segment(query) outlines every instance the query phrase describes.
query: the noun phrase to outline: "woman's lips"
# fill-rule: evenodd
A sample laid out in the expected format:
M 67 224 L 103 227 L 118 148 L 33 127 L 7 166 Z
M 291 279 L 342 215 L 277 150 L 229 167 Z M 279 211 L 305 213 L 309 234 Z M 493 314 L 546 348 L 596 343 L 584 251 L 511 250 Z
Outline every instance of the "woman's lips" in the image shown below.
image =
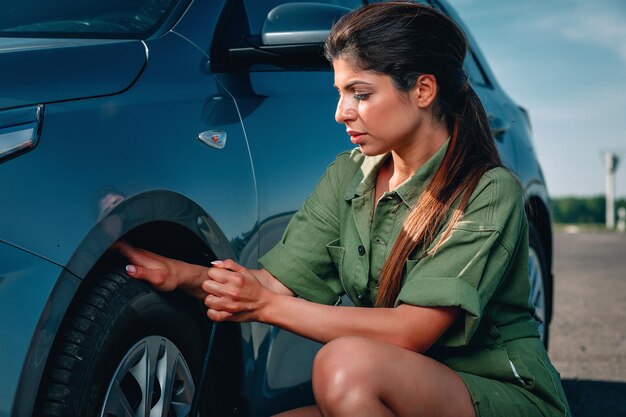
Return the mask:
M 359 145 L 363 140 L 366 134 L 365 132 L 361 132 L 350 130 L 347 131 L 350 137 L 350 139 L 353 144 Z

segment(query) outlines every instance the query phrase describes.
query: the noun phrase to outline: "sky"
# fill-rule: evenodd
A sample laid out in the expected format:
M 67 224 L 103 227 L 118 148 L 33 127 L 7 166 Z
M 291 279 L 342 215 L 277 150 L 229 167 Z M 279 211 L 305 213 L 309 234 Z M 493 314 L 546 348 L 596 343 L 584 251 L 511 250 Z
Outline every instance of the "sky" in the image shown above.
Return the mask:
M 600 195 L 605 193 L 605 152 L 615 152 L 620 158 L 615 177 L 617 197 L 626 197 L 626 0 L 448 0 L 466 25 L 473 36 L 500 84 L 510 97 L 529 111 L 533 128 L 533 141 L 552 197 Z

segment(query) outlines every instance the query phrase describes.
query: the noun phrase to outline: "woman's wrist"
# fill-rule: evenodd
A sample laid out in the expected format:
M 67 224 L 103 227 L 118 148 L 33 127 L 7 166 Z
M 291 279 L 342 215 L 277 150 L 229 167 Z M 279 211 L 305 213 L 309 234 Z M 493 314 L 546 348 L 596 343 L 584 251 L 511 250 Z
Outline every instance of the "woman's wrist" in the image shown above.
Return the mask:
M 202 288 L 202 283 L 207 279 L 207 272 L 209 268 L 204 266 L 182 262 L 178 261 L 174 268 L 173 274 L 177 284 L 177 288 L 187 293 L 195 298 L 203 300 L 206 296 L 206 294 Z
M 264 295 L 263 299 L 262 304 L 258 310 L 256 321 L 267 324 L 271 325 L 275 324 L 274 318 L 280 313 L 277 313 L 284 298 L 291 298 L 289 295 L 281 294 L 268 289 Z

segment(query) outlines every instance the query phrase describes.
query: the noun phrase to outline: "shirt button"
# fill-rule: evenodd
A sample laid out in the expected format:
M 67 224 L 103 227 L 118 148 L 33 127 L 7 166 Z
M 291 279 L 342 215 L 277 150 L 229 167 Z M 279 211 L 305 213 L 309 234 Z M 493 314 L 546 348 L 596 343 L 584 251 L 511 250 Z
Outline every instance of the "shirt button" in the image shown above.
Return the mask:
M 359 245 L 358 248 L 358 252 L 360 256 L 361 256 L 365 255 L 366 251 L 364 246 L 363 245 Z

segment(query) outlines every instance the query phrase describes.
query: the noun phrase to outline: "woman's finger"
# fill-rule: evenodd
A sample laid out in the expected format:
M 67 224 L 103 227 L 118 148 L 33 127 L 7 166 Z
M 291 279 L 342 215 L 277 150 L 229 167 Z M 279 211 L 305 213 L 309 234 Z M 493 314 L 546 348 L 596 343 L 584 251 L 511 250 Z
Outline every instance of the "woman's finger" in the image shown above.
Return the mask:
M 140 265 L 130 264 L 125 267 L 127 272 L 131 277 L 144 280 L 155 286 L 161 286 L 165 283 L 165 279 L 161 271 L 155 270 L 150 270 Z
M 134 278 L 144 278 L 145 276 L 145 272 L 144 268 L 138 265 L 131 264 L 127 264 L 125 268 L 128 275 Z
M 150 272 L 143 267 L 139 265 L 133 264 L 128 264 L 125 268 L 128 275 L 134 278 L 143 280 L 147 281 L 153 285 L 162 285 L 162 280 L 156 278 L 155 274 L 150 274 Z
M 204 304 L 209 308 L 218 311 L 224 311 L 229 313 L 234 314 L 238 313 L 243 310 L 242 306 L 239 302 L 234 302 L 228 298 L 216 296 L 212 294 L 208 294 L 205 298 Z
M 218 260 L 211 262 L 212 265 L 218 268 L 227 269 L 236 272 L 241 272 L 246 270 L 248 269 L 241 265 L 230 259 L 225 259 L 227 260 Z
M 133 247 L 133 246 L 123 241 L 119 241 L 112 245 L 112 248 L 116 249 L 134 265 L 140 265 L 148 267 L 159 265 L 163 263 L 163 259 L 161 256 L 143 249 Z
M 221 284 L 215 281 L 211 280 L 204 280 L 201 286 L 203 291 L 207 293 L 208 294 L 212 294 L 220 297 L 225 295 L 223 284 Z
M 112 248 L 117 250 L 124 256 L 129 259 L 132 259 L 136 257 L 139 253 L 138 249 L 123 241 L 118 241 L 112 245 Z
M 209 319 L 215 322 L 219 322 L 228 320 L 233 317 L 233 314 L 227 312 L 214 310 L 214 309 L 209 308 L 207 311 L 207 315 Z
M 125 268 L 128 275 L 133 278 L 143 280 L 147 282 L 160 291 L 168 292 L 175 289 L 175 285 L 171 282 L 167 282 L 166 278 L 162 271 L 156 270 L 150 270 L 139 265 L 129 264 Z
M 232 284 L 238 286 L 242 285 L 243 279 L 239 273 L 227 269 L 215 268 L 210 268 L 207 272 L 207 276 L 211 279 L 222 284 Z

